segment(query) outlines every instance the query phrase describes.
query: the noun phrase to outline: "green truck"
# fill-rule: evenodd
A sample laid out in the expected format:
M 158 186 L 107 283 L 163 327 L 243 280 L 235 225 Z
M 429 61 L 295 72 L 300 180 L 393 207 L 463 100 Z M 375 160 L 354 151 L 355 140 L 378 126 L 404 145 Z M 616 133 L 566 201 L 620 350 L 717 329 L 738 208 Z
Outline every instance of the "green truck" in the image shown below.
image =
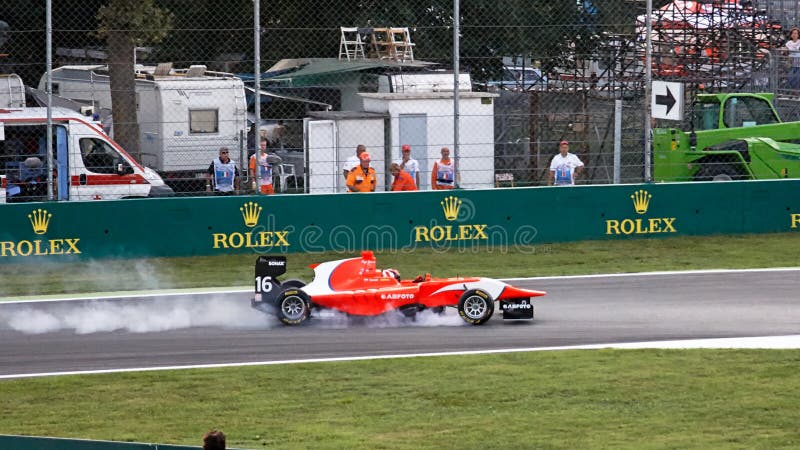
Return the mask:
M 782 122 L 773 104 L 773 94 L 761 93 L 730 93 L 726 94 L 699 94 L 691 109 L 691 128 L 689 132 L 671 128 L 653 128 L 653 176 L 655 181 L 695 181 L 800 178 L 800 122 Z

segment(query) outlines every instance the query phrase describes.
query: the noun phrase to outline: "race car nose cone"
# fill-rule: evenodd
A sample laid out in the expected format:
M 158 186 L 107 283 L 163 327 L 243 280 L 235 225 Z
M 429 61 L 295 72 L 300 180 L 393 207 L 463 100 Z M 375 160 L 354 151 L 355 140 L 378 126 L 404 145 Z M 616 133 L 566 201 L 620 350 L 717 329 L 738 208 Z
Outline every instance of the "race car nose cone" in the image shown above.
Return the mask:
M 534 297 L 547 295 L 545 291 L 531 290 L 514 287 L 509 285 L 503 290 L 502 297 L 505 298 L 517 298 Z

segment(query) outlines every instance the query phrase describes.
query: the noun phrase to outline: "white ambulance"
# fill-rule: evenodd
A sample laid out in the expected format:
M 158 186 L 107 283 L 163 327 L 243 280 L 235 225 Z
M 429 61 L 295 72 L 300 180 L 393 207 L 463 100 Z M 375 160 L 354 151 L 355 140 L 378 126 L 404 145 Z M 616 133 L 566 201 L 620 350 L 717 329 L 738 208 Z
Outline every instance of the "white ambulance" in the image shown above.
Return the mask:
M 53 195 L 56 200 L 69 201 L 119 199 L 128 198 L 173 196 L 173 192 L 155 171 L 139 164 L 115 142 L 105 134 L 99 124 L 76 112 L 62 108 L 52 108 L 53 127 L 52 138 Z M 45 201 L 48 193 L 47 178 L 46 130 L 47 108 L 0 108 L 0 202 Z

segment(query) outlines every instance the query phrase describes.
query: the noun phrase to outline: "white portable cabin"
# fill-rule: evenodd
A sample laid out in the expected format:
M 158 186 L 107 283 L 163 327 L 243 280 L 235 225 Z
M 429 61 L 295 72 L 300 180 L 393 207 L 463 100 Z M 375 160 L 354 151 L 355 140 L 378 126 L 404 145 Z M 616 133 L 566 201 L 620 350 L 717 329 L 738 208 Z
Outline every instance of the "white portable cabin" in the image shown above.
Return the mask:
M 371 167 L 376 170 L 378 181 L 375 191 L 384 191 L 386 184 L 387 166 L 384 132 L 387 116 L 383 114 L 349 111 L 310 112 L 311 117 L 304 119 L 304 144 L 309 166 L 307 184 L 309 193 L 347 192 L 343 170 L 345 162 L 356 154 L 356 147 L 360 144 L 365 145 L 371 157 Z
M 459 144 L 457 153 L 453 148 L 454 136 L 453 109 L 454 92 L 385 93 L 362 93 L 365 110 L 389 115 L 389 159 L 396 160 L 401 158 L 401 146 L 408 143 L 411 147 L 411 157 L 419 161 L 421 190 L 431 189 L 430 178 L 434 163 L 440 159 L 442 146 L 450 148 L 452 158 L 457 161 L 457 180 L 460 187 L 471 189 L 494 188 L 494 109 L 493 100 L 498 94 L 465 91 L 459 93 Z
M 355 154 L 356 144 L 365 144 L 372 157 L 372 167 L 386 172 L 379 174 L 379 186 L 390 185 L 392 180 L 386 178 L 388 164 L 401 158 L 401 146 L 408 143 L 412 148 L 411 156 L 420 163 L 420 190 L 432 189 L 430 181 L 433 164 L 440 159 L 441 147 L 450 147 L 452 157 L 458 160 L 458 178 L 460 187 L 473 189 L 494 187 L 494 110 L 493 99 L 499 95 L 490 93 L 472 92 L 469 74 L 459 74 L 459 146 L 457 154 L 453 152 L 454 132 L 453 119 L 454 73 L 422 72 L 387 75 L 379 83 L 379 92 L 360 93 L 364 111 L 344 111 L 329 113 L 338 115 L 323 119 L 318 113 L 306 119 L 304 131 L 310 171 L 309 186 L 312 192 L 342 192 L 344 188 L 341 165 L 347 157 Z
M 137 114 L 140 130 L 139 141 L 143 164 L 163 172 L 204 171 L 218 154 L 219 147 L 229 147 L 233 155 L 237 155 L 246 138 L 246 102 L 243 81 L 231 74 L 206 71 L 204 66 L 193 66 L 188 69 L 174 70 L 168 66 L 148 67 L 138 65 L 136 69 L 136 90 Z M 64 66 L 53 70 L 53 93 L 62 97 L 92 105 L 97 109 L 112 107 L 107 66 L 97 65 L 80 65 L 76 66 Z M 40 82 L 40 89 L 44 89 L 45 77 Z

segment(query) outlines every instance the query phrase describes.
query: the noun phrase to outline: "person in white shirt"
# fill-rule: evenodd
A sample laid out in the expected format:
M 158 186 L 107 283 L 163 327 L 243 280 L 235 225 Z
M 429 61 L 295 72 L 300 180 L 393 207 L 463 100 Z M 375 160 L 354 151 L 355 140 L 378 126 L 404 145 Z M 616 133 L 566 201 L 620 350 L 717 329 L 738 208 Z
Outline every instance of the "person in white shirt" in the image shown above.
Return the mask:
M 402 158 L 394 161 L 393 162 L 399 165 L 400 169 L 406 171 L 414 180 L 418 189 L 420 185 L 419 165 L 418 161 L 410 156 L 411 152 L 411 146 L 407 144 L 403 144 L 401 148 L 402 152 Z
M 800 29 L 793 27 L 790 31 L 789 36 L 789 40 L 785 43 L 785 47 L 788 51 L 791 62 L 792 68 L 790 73 L 788 82 L 790 87 L 795 90 L 800 88 Z
M 358 144 L 356 150 L 356 154 L 353 156 L 351 156 L 347 159 L 342 167 L 345 180 L 347 180 L 349 172 L 356 166 L 360 165 L 360 158 L 361 154 L 365 152 L 367 148 L 362 144 Z
M 581 174 L 584 169 L 584 164 L 576 155 L 569 153 L 569 142 L 563 139 L 559 145 L 559 154 L 555 155 L 551 162 L 548 183 L 550 186 L 554 185 L 558 186 L 563 185 L 574 185 L 576 176 Z

